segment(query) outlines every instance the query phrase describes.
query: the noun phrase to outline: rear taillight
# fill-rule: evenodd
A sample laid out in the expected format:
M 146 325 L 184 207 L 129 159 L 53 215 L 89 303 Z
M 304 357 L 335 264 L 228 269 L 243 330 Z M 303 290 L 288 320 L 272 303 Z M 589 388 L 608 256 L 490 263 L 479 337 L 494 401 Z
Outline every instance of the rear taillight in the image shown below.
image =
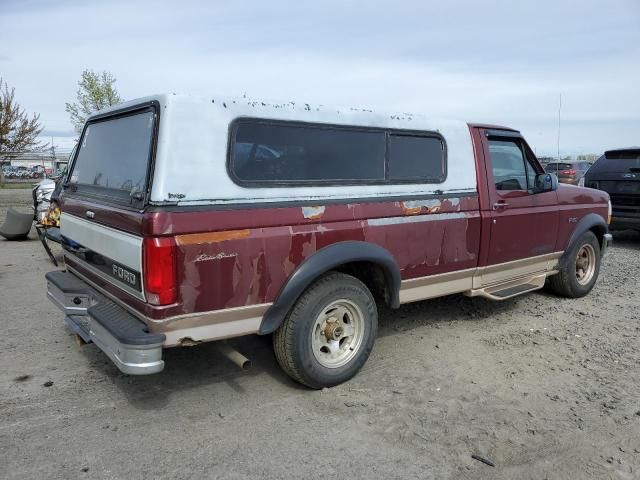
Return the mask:
M 578 172 L 577 171 L 572 169 L 570 170 L 565 170 L 561 172 L 563 174 L 570 175 L 574 175 Z
M 177 298 L 176 273 L 176 244 L 174 238 L 170 237 L 163 237 L 161 238 L 145 238 L 143 246 L 144 263 L 143 265 L 144 285 L 147 302 L 154 305 L 168 305 L 176 302 Z

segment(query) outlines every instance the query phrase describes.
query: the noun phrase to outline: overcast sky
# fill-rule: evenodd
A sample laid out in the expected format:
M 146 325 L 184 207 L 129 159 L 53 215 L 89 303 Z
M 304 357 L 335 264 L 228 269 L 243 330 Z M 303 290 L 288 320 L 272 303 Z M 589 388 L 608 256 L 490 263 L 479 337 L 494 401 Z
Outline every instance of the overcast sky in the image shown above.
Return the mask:
M 172 1 L 0 0 L 0 76 L 16 89 L 17 100 L 30 112 L 39 112 L 47 134 L 56 136 L 55 144 L 68 147 L 75 137 L 63 104 L 73 100 L 82 69 L 109 70 L 116 76 L 118 90 L 126 100 L 154 93 L 170 92 L 253 97 L 424 113 L 435 116 L 508 125 L 521 130 L 539 156 L 557 153 L 558 101 L 562 92 L 561 153 L 599 153 L 608 148 L 640 144 L 640 0 L 558 0 L 362 1 Z

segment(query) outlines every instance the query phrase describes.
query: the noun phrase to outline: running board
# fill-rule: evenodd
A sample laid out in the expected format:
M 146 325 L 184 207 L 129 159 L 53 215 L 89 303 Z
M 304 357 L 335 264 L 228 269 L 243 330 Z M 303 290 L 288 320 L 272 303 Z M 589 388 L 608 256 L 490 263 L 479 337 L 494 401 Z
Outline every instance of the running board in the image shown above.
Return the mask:
M 497 301 L 508 299 L 522 294 L 543 288 L 546 278 L 551 275 L 558 273 L 556 270 L 547 272 L 514 280 L 477 289 L 471 289 L 464 294 L 471 297 L 479 296 Z

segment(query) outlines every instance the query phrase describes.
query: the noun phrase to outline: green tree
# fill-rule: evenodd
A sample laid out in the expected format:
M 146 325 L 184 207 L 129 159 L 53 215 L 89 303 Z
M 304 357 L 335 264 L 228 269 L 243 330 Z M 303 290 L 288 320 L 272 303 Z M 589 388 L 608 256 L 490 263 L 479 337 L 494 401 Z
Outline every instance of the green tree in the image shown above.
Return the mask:
M 9 89 L 8 85 L 0 77 L 0 157 L 5 157 L 7 153 L 40 150 L 47 146 L 38 141 L 38 137 L 43 129 L 40 123 L 38 114 L 34 114 L 30 117 L 20 105 L 15 101 L 15 88 Z
M 103 71 L 100 75 L 92 70 L 83 70 L 81 79 L 78 83 L 79 87 L 77 91 L 77 103 L 65 103 L 65 108 L 77 133 L 80 134 L 87 117 L 91 114 L 104 108 L 121 103 L 123 100 L 118 93 L 115 87 L 116 78 L 109 72 Z

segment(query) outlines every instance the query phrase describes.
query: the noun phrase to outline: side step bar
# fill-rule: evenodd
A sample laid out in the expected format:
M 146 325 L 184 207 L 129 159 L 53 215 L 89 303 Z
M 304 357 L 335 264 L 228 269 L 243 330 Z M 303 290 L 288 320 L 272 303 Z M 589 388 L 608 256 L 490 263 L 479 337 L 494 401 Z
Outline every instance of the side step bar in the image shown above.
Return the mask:
M 540 289 L 544 287 L 545 281 L 548 276 L 559 273 L 555 270 L 510 281 L 477 289 L 472 289 L 464 294 L 471 297 L 478 296 L 490 299 L 496 301 L 502 301 L 522 294 Z

